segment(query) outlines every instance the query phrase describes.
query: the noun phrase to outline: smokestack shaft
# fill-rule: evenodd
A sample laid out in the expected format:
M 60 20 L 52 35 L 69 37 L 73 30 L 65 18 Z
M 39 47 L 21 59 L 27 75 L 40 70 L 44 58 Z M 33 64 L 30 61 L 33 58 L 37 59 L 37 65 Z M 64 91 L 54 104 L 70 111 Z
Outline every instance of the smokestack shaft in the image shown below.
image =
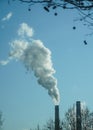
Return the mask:
M 76 104 L 76 130 L 81 130 L 81 105 L 80 101 L 77 101 Z
M 59 130 L 59 106 L 57 104 L 55 107 L 55 130 Z

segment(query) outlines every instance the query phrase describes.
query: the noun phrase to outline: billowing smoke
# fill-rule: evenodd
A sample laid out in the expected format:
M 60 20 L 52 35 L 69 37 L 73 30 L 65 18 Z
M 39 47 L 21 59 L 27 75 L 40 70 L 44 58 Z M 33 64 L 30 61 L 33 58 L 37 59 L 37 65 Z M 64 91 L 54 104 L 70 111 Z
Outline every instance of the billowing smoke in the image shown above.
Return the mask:
M 28 71 L 33 71 L 35 76 L 37 77 L 37 80 L 39 84 L 43 87 L 47 89 L 49 95 L 52 97 L 54 104 L 59 104 L 60 97 L 59 95 L 59 91 L 57 87 L 57 82 L 56 77 L 55 79 L 53 75 L 55 72 L 51 59 L 51 51 L 47 48 L 44 45 L 40 40 L 33 40 L 32 38 L 33 32 L 32 28 L 29 27 L 26 23 L 22 23 L 18 31 L 18 35 L 20 36 L 20 39 L 17 39 L 13 41 L 10 45 L 11 45 L 11 50 L 9 54 L 8 60 L 4 61 L 0 61 L 0 64 L 5 65 L 11 61 L 13 59 L 18 60 L 16 61 L 21 61 L 24 65 Z

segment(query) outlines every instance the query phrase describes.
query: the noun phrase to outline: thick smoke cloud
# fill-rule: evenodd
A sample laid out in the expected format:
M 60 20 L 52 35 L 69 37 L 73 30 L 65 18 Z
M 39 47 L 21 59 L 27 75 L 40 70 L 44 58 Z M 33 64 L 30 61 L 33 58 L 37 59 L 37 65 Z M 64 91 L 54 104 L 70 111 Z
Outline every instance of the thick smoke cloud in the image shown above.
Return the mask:
M 20 36 L 20 39 L 18 39 L 14 40 L 11 44 L 11 50 L 9 54 L 8 60 L 4 61 L 0 61 L 0 64 L 5 65 L 11 61 L 13 59 L 18 60 L 16 61 L 21 61 L 24 65 L 28 71 L 33 71 L 35 76 L 37 77 L 37 80 L 39 84 L 43 87 L 47 89 L 49 95 L 52 97 L 54 104 L 59 104 L 60 97 L 59 95 L 59 91 L 57 87 L 57 82 L 56 77 L 55 79 L 53 75 L 55 72 L 51 59 L 51 51 L 47 48 L 44 45 L 40 40 L 31 40 L 31 36 L 33 35 L 33 31 L 26 23 L 22 23 L 18 31 L 18 35 Z M 29 40 L 24 39 L 21 37 L 28 37 Z M 28 30 L 30 31 L 27 31 Z

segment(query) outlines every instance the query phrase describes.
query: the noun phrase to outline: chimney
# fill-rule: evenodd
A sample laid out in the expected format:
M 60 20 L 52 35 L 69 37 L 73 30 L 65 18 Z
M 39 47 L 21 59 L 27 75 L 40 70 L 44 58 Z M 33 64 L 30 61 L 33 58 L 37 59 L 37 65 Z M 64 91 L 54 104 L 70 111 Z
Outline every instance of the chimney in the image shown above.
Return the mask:
M 80 101 L 77 101 L 76 104 L 76 130 L 81 130 L 81 105 Z
M 59 105 L 55 105 L 55 130 L 59 130 Z

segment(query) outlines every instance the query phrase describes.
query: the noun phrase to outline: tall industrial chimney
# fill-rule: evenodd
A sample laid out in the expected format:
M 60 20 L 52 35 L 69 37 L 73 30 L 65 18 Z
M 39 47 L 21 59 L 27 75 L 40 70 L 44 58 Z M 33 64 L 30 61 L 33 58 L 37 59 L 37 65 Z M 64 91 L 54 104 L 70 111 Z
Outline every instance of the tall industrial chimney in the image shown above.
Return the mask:
M 77 101 L 76 104 L 76 130 L 81 130 L 82 129 L 81 126 L 81 105 L 80 101 Z
M 59 126 L 59 105 L 55 105 L 55 130 L 59 130 L 60 129 Z

